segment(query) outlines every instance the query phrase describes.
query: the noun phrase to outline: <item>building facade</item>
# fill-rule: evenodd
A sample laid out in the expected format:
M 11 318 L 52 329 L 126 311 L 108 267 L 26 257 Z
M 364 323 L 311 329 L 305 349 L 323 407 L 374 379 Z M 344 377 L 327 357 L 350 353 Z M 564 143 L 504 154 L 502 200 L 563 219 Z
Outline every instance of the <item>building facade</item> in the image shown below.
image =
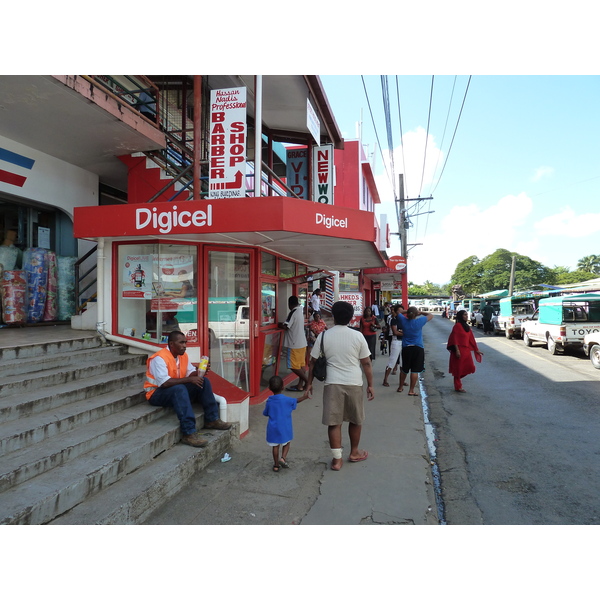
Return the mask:
M 296 295 L 305 306 L 308 293 L 321 282 L 333 301 L 340 275 L 357 276 L 360 293 L 371 302 L 373 293 L 363 270 L 385 267 L 385 245 L 390 232 L 382 231 L 373 210 L 379 200 L 370 170 L 359 143 L 344 144 L 317 76 L 210 76 L 0 76 L 0 223 L 3 233 L 16 230 L 15 246 L 24 253 L 20 264 L 9 264 L 8 274 L 24 269 L 33 249 L 47 261 L 67 264 L 64 274 L 58 269 L 57 293 L 71 302 L 54 320 L 72 322 L 73 328 L 96 329 L 103 337 L 129 345 L 133 351 L 152 351 L 165 345 L 168 333 L 175 328 L 186 333 L 191 360 L 196 363 L 202 355 L 210 356 L 213 388 L 227 398 L 230 419 L 239 421 L 241 433 L 247 430 L 248 405 L 265 400 L 269 376 L 293 377 L 282 357 L 283 331 L 277 324 L 286 320 L 289 296 Z M 302 193 L 288 170 L 287 148 L 306 148 Z M 50 277 L 46 285 L 46 304 L 51 298 Z

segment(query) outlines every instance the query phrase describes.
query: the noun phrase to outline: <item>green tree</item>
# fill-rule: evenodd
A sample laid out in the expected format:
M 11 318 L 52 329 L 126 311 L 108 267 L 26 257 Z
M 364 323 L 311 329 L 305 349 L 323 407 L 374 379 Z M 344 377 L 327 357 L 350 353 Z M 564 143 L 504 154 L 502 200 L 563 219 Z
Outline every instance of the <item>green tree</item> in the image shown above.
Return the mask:
M 586 281 L 597 277 L 597 274 L 591 273 L 591 272 L 579 269 L 571 272 L 567 269 L 566 271 L 556 272 L 556 269 L 562 269 L 556 266 L 554 270 L 556 274 L 554 281 L 548 283 L 555 285 L 567 285 Z
M 526 290 L 539 283 L 551 283 L 555 277 L 553 270 L 526 256 L 503 249 L 497 249 L 496 251 L 480 260 L 476 256 L 472 256 L 460 262 L 451 280 L 452 284 L 461 284 L 465 292 L 469 295 L 475 295 L 499 289 L 509 289 L 513 255 L 515 259 L 515 290 Z
M 577 264 L 577 269 L 582 271 L 586 271 L 595 274 L 600 274 L 600 255 L 588 255 L 579 260 Z
M 451 278 L 450 286 L 457 284 L 462 285 L 464 291 L 469 295 L 473 295 L 490 291 L 484 289 L 481 281 L 482 273 L 481 262 L 477 256 L 473 255 L 458 263 L 454 273 Z

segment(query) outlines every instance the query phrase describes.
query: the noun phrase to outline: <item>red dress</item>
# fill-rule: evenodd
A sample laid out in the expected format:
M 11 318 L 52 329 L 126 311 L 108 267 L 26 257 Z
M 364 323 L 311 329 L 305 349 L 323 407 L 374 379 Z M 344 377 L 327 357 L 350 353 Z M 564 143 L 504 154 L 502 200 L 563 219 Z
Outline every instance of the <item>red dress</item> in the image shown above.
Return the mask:
M 449 371 L 455 378 L 461 378 L 467 375 L 475 372 L 475 367 L 472 352 L 478 352 L 478 347 L 473 334 L 472 330 L 465 331 L 463 327 L 460 323 L 455 323 L 448 340 L 447 347 L 450 352 Z M 461 357 L 459 359 L 456 355 L 454 346 L 459 346 Z

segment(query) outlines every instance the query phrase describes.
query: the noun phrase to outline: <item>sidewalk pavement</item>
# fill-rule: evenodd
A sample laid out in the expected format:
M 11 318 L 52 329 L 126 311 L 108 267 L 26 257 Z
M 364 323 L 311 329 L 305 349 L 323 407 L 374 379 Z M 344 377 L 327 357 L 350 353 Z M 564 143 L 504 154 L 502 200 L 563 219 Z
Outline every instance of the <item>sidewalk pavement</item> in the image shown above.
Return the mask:
M 264 404 L 250 407 L 250 428 L 246 438 L 236 441 L 229 452 L 231 460 L 227 462 L 215 461 L 204 471 L 195 476 L 189 485 L 150 517 L 145 524 L 246 525 L 251 524 L 353 525 L 358 524 L 439 524 L 425 429 L 421 396 L 407 396 L 408 387 L 398 394 L 398 375 L 389 377 L 390 387 L 381 386 L 388 355 L 380 356 L 379 349 L 374 366 L 375 400 L 366 403 L 366 418 L 363 425 L 360 448 L 369 451 L 368 460 L 357 463 L 348 463 L 349 443 L 347 425 L 343 425 L 344 464 L 340 471 L 330 471 L 331 454 L 327 438 L 327 429 L 321 422 L 323 384 L 315 380 L 313 397 L 299 404 L 293 415 L 294 435 L 288 457 L 290 468 L 273 473 L 271 448 L 266 444 L 265 433 L 267 418 L 262 415 Z M 433 374 L 426 371 L 419 387 L 421 392 L 434 385 Z M 299 393 L 285 392 L 299 398 Z

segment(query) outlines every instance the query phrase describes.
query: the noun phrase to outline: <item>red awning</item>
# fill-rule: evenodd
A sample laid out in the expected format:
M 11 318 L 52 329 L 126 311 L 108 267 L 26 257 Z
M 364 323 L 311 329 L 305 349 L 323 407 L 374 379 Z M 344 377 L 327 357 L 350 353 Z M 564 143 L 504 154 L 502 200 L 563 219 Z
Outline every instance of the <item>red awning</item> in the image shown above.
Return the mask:
M 112 238 L 149 240 L 166 238 L 172 241 L 192 241 L 206 243 L 257 246 L 321 269 L 341 270 L 385 267 L 385 263 L 377 248 L 375 215 L 371 212 L 326 205 L 288 197 L 261 197 L 179 202 L 82 207 L 75 208 L 74 237 L 85 239 Z

